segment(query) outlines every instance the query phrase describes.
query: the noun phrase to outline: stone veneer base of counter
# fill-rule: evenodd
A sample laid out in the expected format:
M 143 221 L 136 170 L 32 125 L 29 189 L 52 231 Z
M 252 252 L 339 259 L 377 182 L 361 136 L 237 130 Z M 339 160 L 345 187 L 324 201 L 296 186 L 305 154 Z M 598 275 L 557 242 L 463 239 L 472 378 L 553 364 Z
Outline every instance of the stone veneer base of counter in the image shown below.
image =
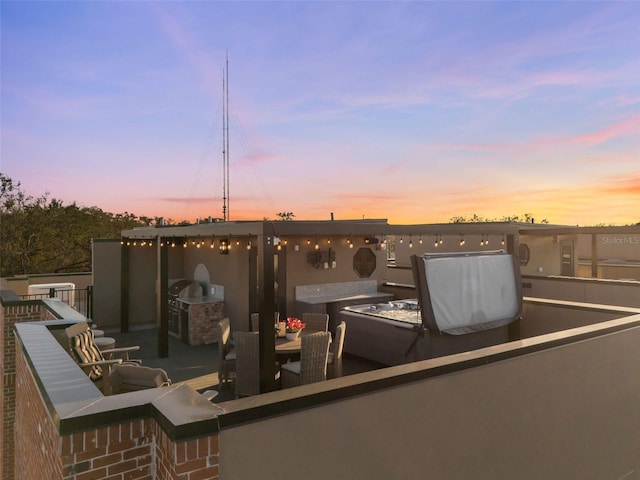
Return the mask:
M 193 299 L 180 299 L 179 301 L 186 305 L 188 309 L 188 339 L 187 343 L 192 346 L 211 344 L 218 342 L 218 321 L 225 317 L 224 301 L 217 300 L 213 301 L 206 297 Z M 173 335 L 181 339 L 182 331 L 179 335 Z

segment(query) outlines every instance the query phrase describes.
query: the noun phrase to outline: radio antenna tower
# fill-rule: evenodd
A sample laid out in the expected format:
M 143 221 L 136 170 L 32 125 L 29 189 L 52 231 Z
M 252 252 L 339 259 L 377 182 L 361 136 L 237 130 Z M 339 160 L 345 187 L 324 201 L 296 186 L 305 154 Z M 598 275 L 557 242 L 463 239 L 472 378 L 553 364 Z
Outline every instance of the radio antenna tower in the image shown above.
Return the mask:
M 227 50 L 226 59 L 226 66 L 223 72 L 223 134 L 222 143 L 223 165 L 223 221 L 229 221 L 229 112 L 228 71 L 228 52 Z

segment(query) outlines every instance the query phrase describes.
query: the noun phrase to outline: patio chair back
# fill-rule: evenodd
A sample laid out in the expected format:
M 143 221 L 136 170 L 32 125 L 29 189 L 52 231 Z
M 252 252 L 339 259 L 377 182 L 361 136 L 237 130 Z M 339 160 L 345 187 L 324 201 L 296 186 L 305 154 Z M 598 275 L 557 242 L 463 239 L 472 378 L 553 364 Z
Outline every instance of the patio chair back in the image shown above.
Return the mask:
M 334 362 L 342 359 L 342 355 L 346 330 L 346 324 L 343 320 L 336 328 L 336 334 L 330 346 L 328 363 L 333 364 Z
M 324 332 L 328 331 L 329 315 L 325 313 L 319 313 L 307 312 L 302 314 L 302 322 L 306 324 L 305 329 L 308 332 L 315 331 Z
M 245 396 L 260 394 L 259 350 L 259 336 L 257 332 L 240 332 L 234 332 L 234 340 L 236 353 L 235 396 Z
M 79 322 L 65 329 L 69 342 L 69 352 L 74 359 L 79 365 L 86 364 L 91 364 L 85 370 L 91 380 L 95 382 L 103 378 L 103 362 L 106 361 L 102 353 L 95 343 L 93 333 L 86 322 Z
M 218 322 L 218 350 L 219 380 L 221 384 L 230 381 L 231 373 L 235 371 L 235 354 L 231 346 L 231 335 L 230 322 L 228 317 L 225 317 Z
M 328 332 L 317 332 L 317 333 L 301 336 L 301 343 L 300 374 L 300 384 L 303 385 L 326 380 L 329 345 L 331 340 L 331 334 Z

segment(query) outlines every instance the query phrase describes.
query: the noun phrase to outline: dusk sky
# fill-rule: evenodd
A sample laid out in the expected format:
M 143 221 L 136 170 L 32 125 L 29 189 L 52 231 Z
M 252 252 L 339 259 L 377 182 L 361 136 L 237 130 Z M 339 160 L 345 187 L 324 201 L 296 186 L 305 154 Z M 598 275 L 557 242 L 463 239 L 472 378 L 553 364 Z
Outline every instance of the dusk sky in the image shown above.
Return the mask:
M 297 220 L 387 218 L 391 224 L 449 222 L 452 217 L 476 214 L 489 218 L 529 213 L 539 220 L 571 225 L 640 223 L 640 2 L 178 2 L 45 2 L 1 1 L 1 172 L 22 184 L 23 191 L 35 197 L 47 193 L 62 202 L 177 221 L 222 216 L 222 82 L 227 52 L 229 60 L 230 162 L 229 220 L 275 219 L 278 212 L 293 212 Z

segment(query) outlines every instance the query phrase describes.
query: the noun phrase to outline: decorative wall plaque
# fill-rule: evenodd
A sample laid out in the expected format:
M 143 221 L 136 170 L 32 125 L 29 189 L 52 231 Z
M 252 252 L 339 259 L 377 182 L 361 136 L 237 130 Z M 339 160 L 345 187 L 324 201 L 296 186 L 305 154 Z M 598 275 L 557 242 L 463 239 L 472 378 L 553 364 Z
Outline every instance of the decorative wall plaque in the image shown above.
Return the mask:
M 369 248 L 360 248 L 355 254 L 353 258 L 353 270 L 357 273 L 359 277 L 370 277 L 376 268 L 376 256 L 374 252 Z

